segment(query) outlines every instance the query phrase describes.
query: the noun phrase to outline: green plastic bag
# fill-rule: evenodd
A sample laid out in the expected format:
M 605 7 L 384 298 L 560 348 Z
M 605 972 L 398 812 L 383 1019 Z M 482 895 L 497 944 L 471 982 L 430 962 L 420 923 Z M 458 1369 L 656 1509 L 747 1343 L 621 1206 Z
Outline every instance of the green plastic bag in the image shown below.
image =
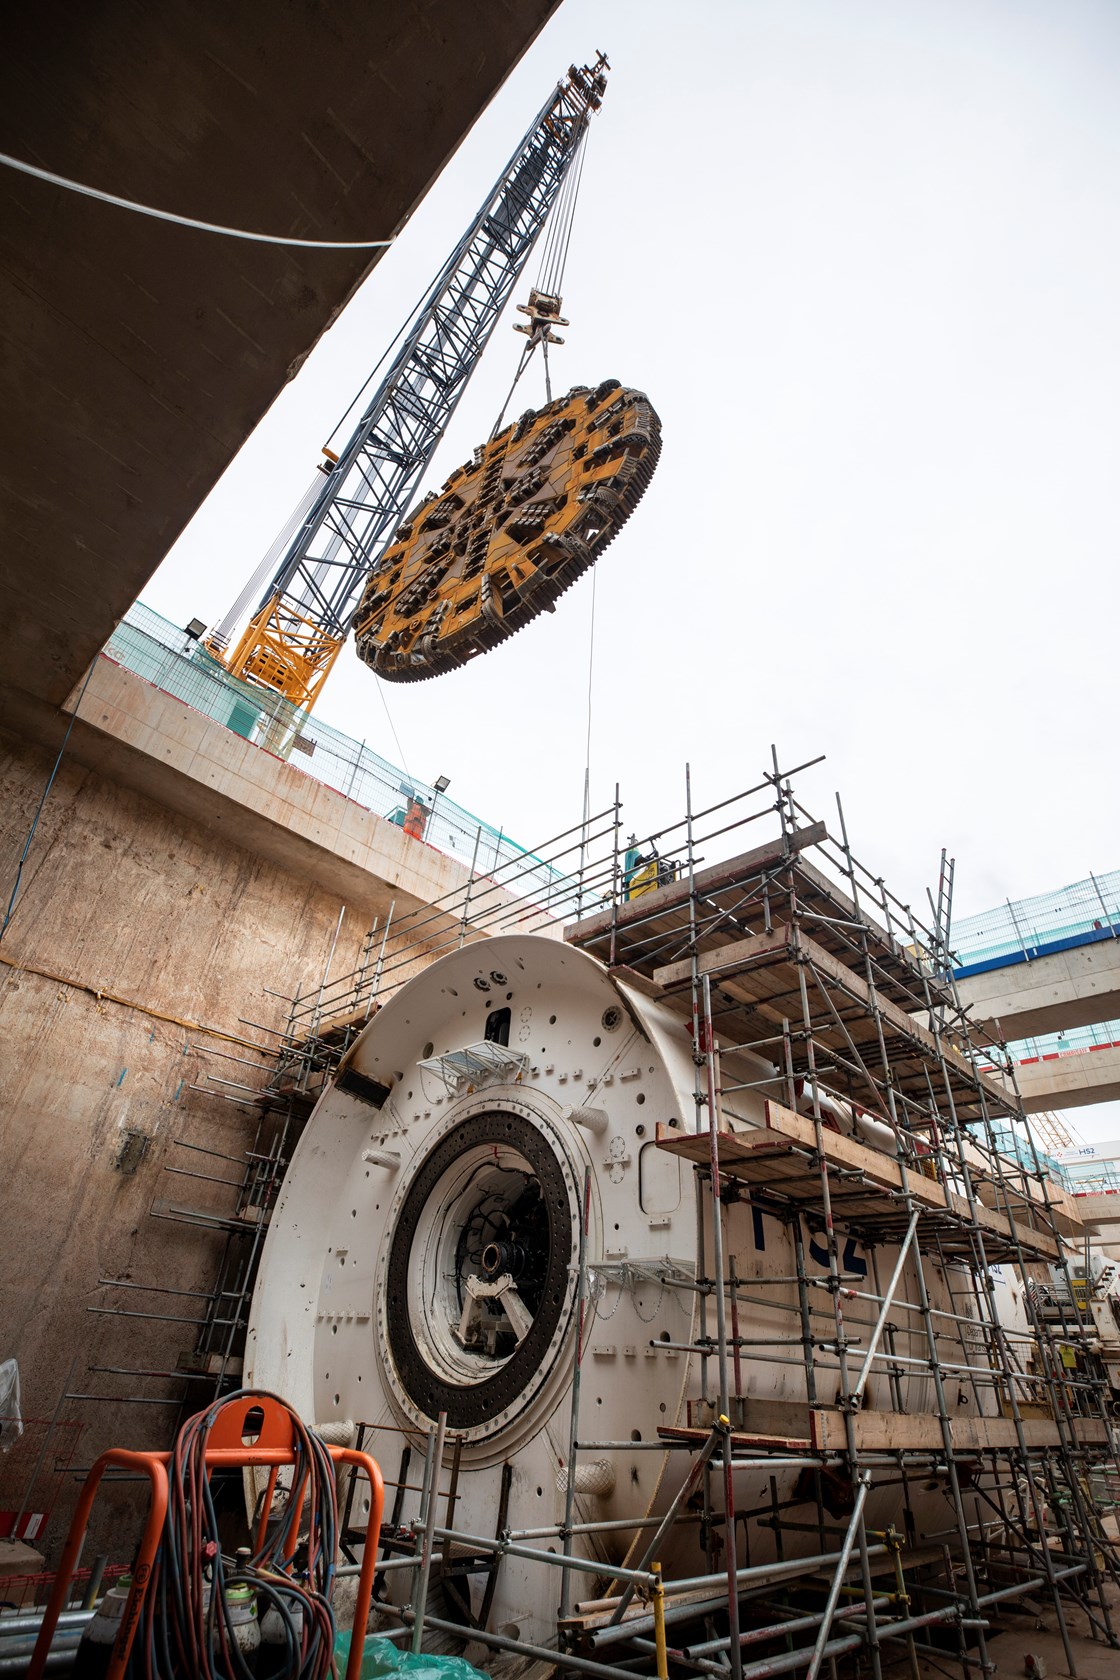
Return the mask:
M 385 1680 L 389 1677 L 401 1676 L 409 1680 L 487 1680 L 483 1674 L 461 1658 L 423 1653 L 417 1654 L 398 1649 L 395 1642 L 370 1634 L 365 1640 L 360 1671 L 361 1680 Z M 350 1652 L 351 1636 L 350 1631 L 338 1631 L 333 1649 L 340 1678 L 344 1674 Z

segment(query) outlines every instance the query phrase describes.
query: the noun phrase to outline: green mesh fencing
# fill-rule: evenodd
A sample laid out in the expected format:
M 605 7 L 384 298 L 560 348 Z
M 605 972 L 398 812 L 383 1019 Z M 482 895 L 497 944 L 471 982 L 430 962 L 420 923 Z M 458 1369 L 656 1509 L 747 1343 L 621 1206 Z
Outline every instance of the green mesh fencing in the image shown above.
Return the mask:
M 232 677 L 198 640 L 139 602 L 130 609 L 102 651 L 110 659 L 260 748 L 374 813 L 401 826 L 411 799 L 417 797 L 429 813 L 423 840 L 484 876 L 497 874 L 510 890 L 562 915 L 573 890 L 572 879 L 432 788 L 410 776 L 368 747 L 268 691 Z

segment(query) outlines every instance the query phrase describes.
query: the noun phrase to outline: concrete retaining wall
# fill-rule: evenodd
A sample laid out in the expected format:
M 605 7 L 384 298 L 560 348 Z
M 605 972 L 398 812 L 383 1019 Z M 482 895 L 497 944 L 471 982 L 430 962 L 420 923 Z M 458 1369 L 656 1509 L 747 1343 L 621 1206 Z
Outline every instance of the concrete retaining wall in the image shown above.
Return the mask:
M 229 1214 L 235 1198 L 222 1185 L 169 1172 L 172 1167 L 237 1180 L 235 1164 L 177 1147 L 177 1138 L 238 1158 L 251 1141 L 254 1115 L 219 1096 L 192 1090 L 210 1074 L 255 1085 L 262 1081 L 268 1033 L 243 1025 L 243 1017 L 279 1031 L 287 1011 L 265 988 L 288 993 L 319 980 L 344 902 L 338 895 L 75 763 L 65 761 L 46 804 L 25 869 L 17 909 L 0 949 L 0 1136 L 5 1215 L 0 1230 L 0 1357 L 18 1357 L 26 1416 L 54 1415 L 64 1390 L 157 1400 L 183 1391 L 180 1382 L 91 1371 L 93 1365 L 167 1372 L 195 1341 L 194 1326 L 97 1314 L 99 1304 L 198 1318 L 204 1303 L 192 1296 L 106 1290 L 99 1277 L 206 1292 L 212 1285 L 223 1236 L 150 1217 L 151 1204 L 165 1198 Z M 6 905 L 16 862 L 53 760 L 46 752 L 0 734 L 0 887 Z M 175 1410 L 167 1405 L 65 1402 L 59 1415 L 86 1423 L 78 1460 L 86 1466 L 106 1444 L 163 1445 Z M 354 969 L 370 921 L 369 906 L 348 903 L 332 972 Z M 31 1502 L 70 1510 L 75 1484 L 46 1477 Z M 116 1165 L 129 1131 L 149 1139 L 140 1167 L 130 1175 Z M 138 1489 L 122 1484 L 106 1505 L 133 1505 Z M 64 1524 L 56 1517 L 46 1534 L 48 1555 L 56 1553 Z M 217 1051 L 247 1059 L 249 1066 L 220 1059 Z

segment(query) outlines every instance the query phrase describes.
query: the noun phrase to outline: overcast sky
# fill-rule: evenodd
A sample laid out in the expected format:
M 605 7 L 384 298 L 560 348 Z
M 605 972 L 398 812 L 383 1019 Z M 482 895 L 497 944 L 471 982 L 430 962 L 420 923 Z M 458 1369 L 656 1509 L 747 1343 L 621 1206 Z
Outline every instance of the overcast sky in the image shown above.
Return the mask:
M 174 621 L 220 618 L 293 507 L 340 415 L 465 226 L 557 77 L 602 46 L 614 66 L 604 106 L 593 126 L 565 287 L 568 343 L 552 364 L 561 388 L 613 376 L 647 391 L 664 424 L 662 461 L 640 508 L 597 566 L 591 769 L 595 806 L 621 784 L 627 827 L 646 832 L 680 812 L 686 758 L 705 802 L 757 781 L 775 740 L 786 763 L 827 753 L 800 791 L 826 817 L 839 787 L 856 851 L 903 897 L 922 904 L 944 844 L 956 857 L 958 915 L 1118 866 L 1113 625 L 1118 515 L 1115 469 L 1120 395 L 1120 5 L 1074 0 L 566 0 L 384 259 L 275 405 L 143 595 Z M 427 780 L 446 772 L 457 802 L 528 844 L 577 822 L 582 804 L 592 583 L 587 577 L 549 615 L 465 670 L 422 685 L 382 686 L 410 771 Z M 523 341 L 501 323 L 429 475 L 435 486 L 490 433 Z M 347 649 L 317 709 L 324 719 L 398 760 L 374 676 Z M 1085 1134 L 1120 1133 L 1116 1115 L 1079 1111 Z M 515 409 L 544 399 L 537 383 Z

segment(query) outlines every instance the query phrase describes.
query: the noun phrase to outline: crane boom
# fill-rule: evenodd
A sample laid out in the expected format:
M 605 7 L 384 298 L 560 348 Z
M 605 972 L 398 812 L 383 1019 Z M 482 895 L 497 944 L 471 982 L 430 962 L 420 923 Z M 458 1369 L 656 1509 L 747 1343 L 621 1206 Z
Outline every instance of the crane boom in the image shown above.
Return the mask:
M 227 656 L 222 635 L 212 633 L 207 644 L 234 675 L 278 692 L 304 711 L 312 707 L 345 639 L 365 581 L 409 504 L 554 203 L 605 91 L 606 58 L 600 54 L 592 66 L 572 67 L 534 121 L 411 320 L 396 355 L 343 450 L 324 467 L 324 479 L 237 644 Z

